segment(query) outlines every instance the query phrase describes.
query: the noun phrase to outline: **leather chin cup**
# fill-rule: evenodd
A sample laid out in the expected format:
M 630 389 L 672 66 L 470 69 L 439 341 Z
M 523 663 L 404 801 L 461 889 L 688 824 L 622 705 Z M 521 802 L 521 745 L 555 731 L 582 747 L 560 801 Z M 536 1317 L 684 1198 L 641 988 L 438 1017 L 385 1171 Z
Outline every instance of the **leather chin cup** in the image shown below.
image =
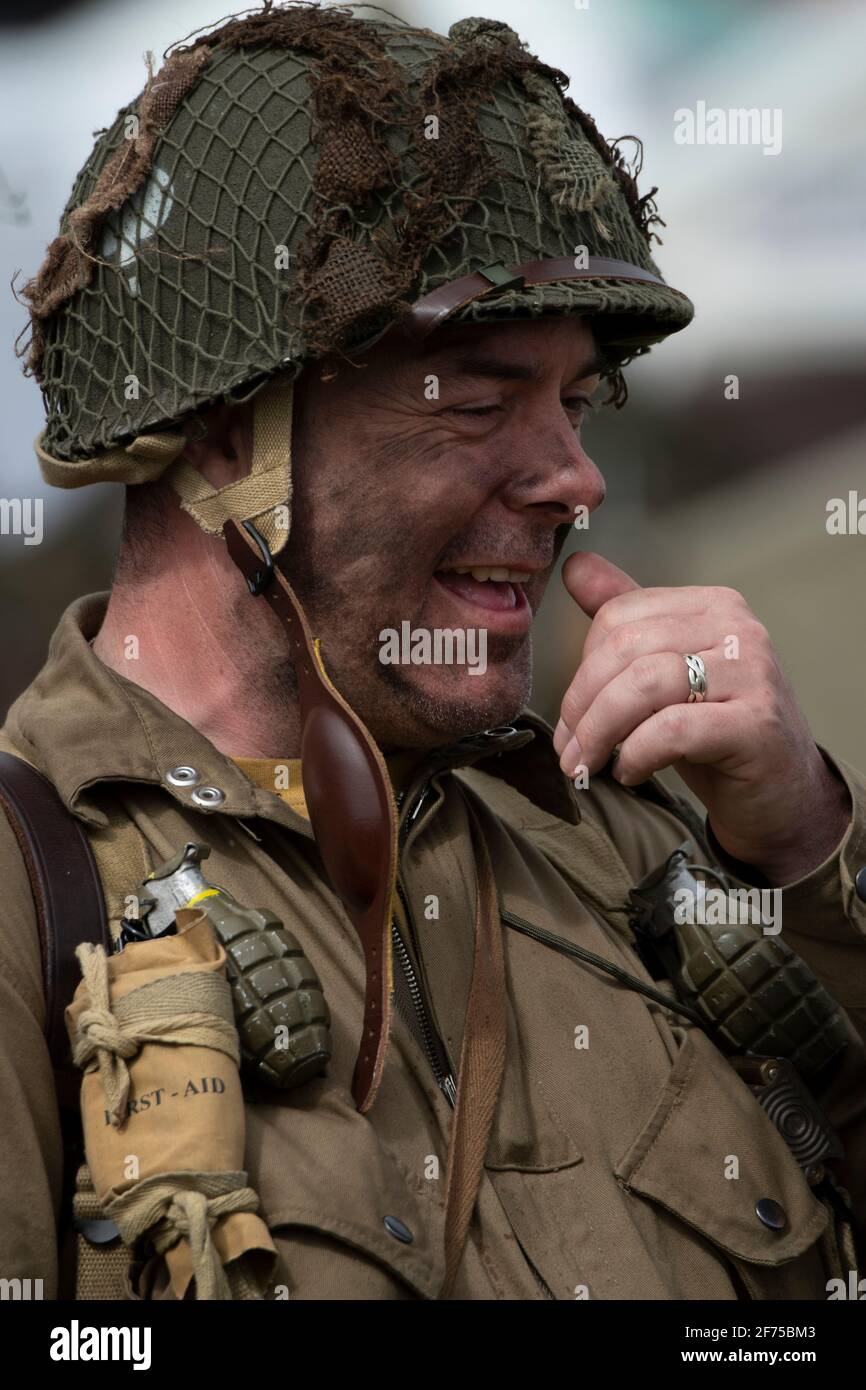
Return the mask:
M 365 964 L 365 987 L 363 1031 L 352 1080 L 352 1096 L 360 1113 L 371 1108 L 381 1081 L 390 1030 L 392 985 L 391 919 L 397 864 L 397 811 L 389 775 L 380 751 L 360 719 L 330 681 L 299 600 L 263 540 L 249 521 L 242 528 L 228 519 L 223 531 L 230 557 L 246 577 L 251 594 L 262 596 L 283 623 L 290 646 L 298 679 L 301 729 L 301 764 L 304 794 L 316 843 L 329 878 L 360 938 Z

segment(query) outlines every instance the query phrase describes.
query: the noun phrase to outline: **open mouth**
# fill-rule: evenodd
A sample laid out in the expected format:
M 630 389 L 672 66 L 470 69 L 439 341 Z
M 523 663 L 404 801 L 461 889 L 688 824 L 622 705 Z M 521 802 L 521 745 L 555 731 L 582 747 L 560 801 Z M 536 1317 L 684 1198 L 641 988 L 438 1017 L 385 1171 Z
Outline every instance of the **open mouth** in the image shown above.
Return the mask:
M 490 612 L 515 612 L 530 608 L 524 587 L 533 576 L 530 571 L 500 567 L 483 567 L 453 566 L 436 570 L 434 577 L 441 586 L 463 601 Z

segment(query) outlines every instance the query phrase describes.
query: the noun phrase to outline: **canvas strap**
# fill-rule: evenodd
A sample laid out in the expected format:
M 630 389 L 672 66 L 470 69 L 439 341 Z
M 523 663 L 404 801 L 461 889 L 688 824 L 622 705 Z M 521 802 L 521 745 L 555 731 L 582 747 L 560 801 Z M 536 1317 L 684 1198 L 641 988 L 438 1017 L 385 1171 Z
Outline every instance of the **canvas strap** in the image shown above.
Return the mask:
M 164 477 L 179 497 L 181 506 L 208 535 L 222 535 L 225 520 L 252 521 L 267 541 L 272 554 L 281 553 L 289 534 L 292 484 L 291 459 L 293 377 L 285 371 L 272 378 L 253 398 L 253 449 L 249 475 L 217 489 L 182 456 L 188 438 L 183 432 L 171 431 L 137 436 L 129 445 L 113 448 L 86 460 L 60 460 L 45 451 L 41 434 L 34 445 L 44 481 L 49 485 L 70 489 L 108 480 L 134 486 Z
M 284 373 L 271 380 L 255 397 L 253 403 L 253 443 L 251 469 L 248 475 L 219 489 L 214 488 L 185 458 L 178 458 L 166 472 L 166 480 L 181 499 L 181 505 L 208 535 L 222 535 L 225 522 L 230 519 L 237 522 L 252 521 L 267 542 L 272 554 L 277 554 L 284 548 L 289 533 L 292 483 L 291 476 L 291 458 L 293 379 Z
M 459 1066 L 457 1093 L 447 1167 L 445 1221 L 445 1277 L 438 1298 L 447 1299 L 452 1292 L 480 1185 L 489 1139 L 504 1072 L 506 1045 L 506 977 L 498 899 L 491 861 L 475 811 L 467 799 L 466 806 L 476 863 L 477 883 L 474 961 Z

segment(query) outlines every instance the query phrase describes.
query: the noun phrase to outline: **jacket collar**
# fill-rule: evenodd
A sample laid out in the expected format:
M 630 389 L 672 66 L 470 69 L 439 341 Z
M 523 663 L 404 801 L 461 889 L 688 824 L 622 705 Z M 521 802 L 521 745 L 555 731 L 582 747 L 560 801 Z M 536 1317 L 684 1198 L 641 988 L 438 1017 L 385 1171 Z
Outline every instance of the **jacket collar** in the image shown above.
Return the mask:
M 109 821 L 99 804 L 99 787 L 106 783 L 143 783 L 161 786 L 188 810 L 209 809 L 243 819 L 261 816 L 311 837 L 310 825 L 272 792 L 254 785 L 233 762 L 190 724 L 148 692 L 101 662 L 89 645 L 102 624 L 109 596 L 106 591 L 77 598 L 65 611 L 51 639 L 46 662 L 34 680 L 10 708 L 5 726 L 9 736 L 52 782 L 66 805 L 82 821 L 102 829 Z M 501 777 L 542 808 L 575 824 L 579 819 L 577 797 L 558 765 L 549 724 L 527 710 L 510 726 L 466 737 L 430 755 L 412 777 L 485 762 L 485 771 Z M 222 799 L 204 809 L 195 798 L 205 788 L 216 788 Z M 180 787 L 174 778 L 178 768 L 193 768 L 195 783 Z

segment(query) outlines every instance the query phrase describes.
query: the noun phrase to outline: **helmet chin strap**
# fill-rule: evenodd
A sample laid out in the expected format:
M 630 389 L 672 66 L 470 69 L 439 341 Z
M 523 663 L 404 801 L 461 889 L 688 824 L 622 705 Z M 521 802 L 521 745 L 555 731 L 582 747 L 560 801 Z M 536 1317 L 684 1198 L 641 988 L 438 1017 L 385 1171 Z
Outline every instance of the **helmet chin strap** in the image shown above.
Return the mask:
M 391 924 L 397 865 L 397 811 L 389 776 L 382 754 L 363 723 L 332 683 L 323 664 L 319 641 L 314 639 L 297 596 L 271 554 L 262 534 L 248 520 L 240 528 L 233 519 L 224 524 L 229 553 L 244 575 L 252 596 L 262 595 L 283 624 L 292 652 L 298 682 L 301 732 L 301 768 L 305 798 L 315 839 L 328 877 L 360 939 L 365 965 L 364 1014 L 361 1040 L 352 1080 L 352 1095 L 361 1114 L 371 1108 L 382 1077 L 390 1027 L 393 982 Z
M 253 400 L 253 456 L 249 475 L 217 490 L 183 457 L 172 464 L 164 475 L 181 500 L 181 505 L 207 534 L 223 536 L 232 559 L 244 575 L 252 597 L 262 596 L 281 620 L 289 643 L 298 679 L 301 738 L 301 767 L 305 799 L 317 846 L 332 886 L 359 935 L 365 966 L 363 1029 L 352 1081 L 352 1095 L 362 1114 L 372 1107 L 382 1076 L 390 1029 L 393 981 L 392 976 L 391 923 L 397 864 L 397 811 L 387 767 L 372 736 L 330 680 L 298 597 L 275 559 L 286 548 L 291 520 L 291 455 L 293 380 L 284 374 L 263 387 Z
M 223 535 L 225 523 L 230 519 L 240 524 L 251 521 L 265 540 L 272 555 L 280 553 L 286 545 L 290 529 L 292 484 L 291 461 L 293 379 L 285 372 L 267 383 L 253 398 L 253 443 L 251 467 L 246 477 L 216 489 L 184 457 L 178 457 L 163 476 L 179 497 L 181 506 L 208 535 Z

